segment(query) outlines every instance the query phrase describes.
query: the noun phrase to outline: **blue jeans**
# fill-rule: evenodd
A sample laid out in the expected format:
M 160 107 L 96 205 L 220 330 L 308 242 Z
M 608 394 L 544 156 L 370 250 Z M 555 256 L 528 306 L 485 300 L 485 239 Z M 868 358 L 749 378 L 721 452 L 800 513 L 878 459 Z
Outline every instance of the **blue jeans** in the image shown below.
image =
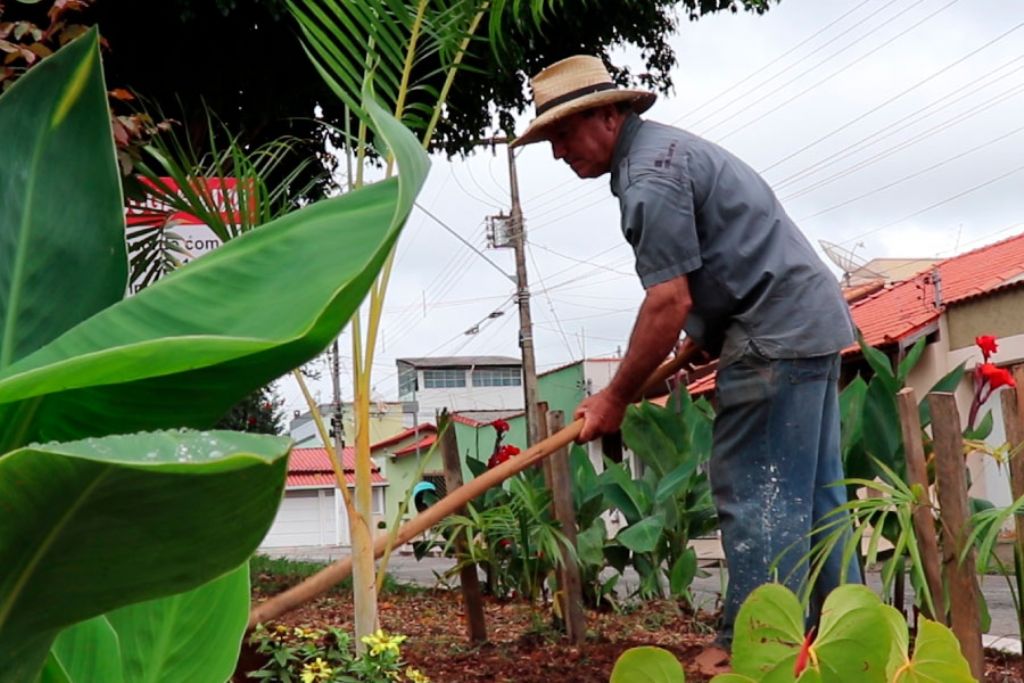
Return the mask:
M 843 477 L 840 446 L 840 422 L 837 385 L 839 369 L 839 355 L 797 359 L 773 360 L 749 354 L 719 370 L 717 377 L 718 410 L 714 425 L 714 438 L 709 473 L 729 573 L 722 622 L 716 642 L 728 650 L 732 641 L 734 625 L 741 604 L 755 588 L 776 578 L 796 591 L 809 572 L 805 558 L 811 545 L 811 530 L 831 511 L 846 501 L 845 486 L 828 486 Z M 816 622 L 824 597 L 842 582 L 842 547 L 835 548 L 812 591 L 810 623 Z M 856 558 L 847 566 L 846 581 L 862 581 Z

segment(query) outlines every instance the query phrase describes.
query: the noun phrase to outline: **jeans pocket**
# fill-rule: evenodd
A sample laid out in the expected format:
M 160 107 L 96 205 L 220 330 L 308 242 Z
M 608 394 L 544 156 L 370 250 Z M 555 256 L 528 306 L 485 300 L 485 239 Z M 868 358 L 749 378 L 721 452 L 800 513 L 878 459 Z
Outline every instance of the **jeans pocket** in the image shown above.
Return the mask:
M 837 371 L 837 358 L 833 355 L 795 359 L 784 361 L 786 367 L 784 372 L 789 384 L 798 384 L 828 381 L 835 378 Z
M 770 399 L 774 392 L 774 379 L 776 375 L 777 362 L 746 356 L 720 370 L 717 376 L 717 402 L 720 410 L 727 409 Z

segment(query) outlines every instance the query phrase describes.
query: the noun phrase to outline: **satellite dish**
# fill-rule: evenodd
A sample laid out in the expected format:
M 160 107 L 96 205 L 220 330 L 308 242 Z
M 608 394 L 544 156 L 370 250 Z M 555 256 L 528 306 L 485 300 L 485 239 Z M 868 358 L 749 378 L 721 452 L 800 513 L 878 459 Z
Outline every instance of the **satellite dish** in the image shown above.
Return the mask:
M 820 245 L 828 258 L 843 271 L 842 286 L 850 286 L 851 276 L 855 272 L 860 275 L 884 278 L 885 276 L 865 268 L 865 262 L 854 255 L 856 248 L 864 246 L 863 242 L 857 243 L 851 250 L 837 244 L 824 240 L 819 240 Z

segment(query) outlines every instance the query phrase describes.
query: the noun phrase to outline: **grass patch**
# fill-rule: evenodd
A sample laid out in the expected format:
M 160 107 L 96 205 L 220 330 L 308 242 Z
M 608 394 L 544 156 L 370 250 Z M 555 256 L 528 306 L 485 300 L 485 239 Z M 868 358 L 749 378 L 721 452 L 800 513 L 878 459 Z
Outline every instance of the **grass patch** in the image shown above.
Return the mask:
M 323 569 L 328 564 L 321 562 L 301 561 L 284 558 L 272 558 L 265 555 L 255 554 L 250 559 L 251 590 L 267 595 L 274 595 L 294 586 Z M 400 583 L 389 574 L 385 576 L 381 594 L 419 593 L 426 589 L 417 585 Z M 331 594 L 350 594 L 352 589 L 351 576 L 329 589 Z

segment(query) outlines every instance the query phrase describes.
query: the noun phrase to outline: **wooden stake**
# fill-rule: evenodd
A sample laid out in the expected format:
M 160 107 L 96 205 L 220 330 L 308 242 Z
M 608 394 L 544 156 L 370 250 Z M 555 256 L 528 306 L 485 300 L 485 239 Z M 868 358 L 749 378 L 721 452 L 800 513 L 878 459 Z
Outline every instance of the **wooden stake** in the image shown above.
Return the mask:
M 935 613 L 928 615 L 926 606 L 926 616 L 943 624 L 947 623 L 936 531 L 925 458 L 918 406 L 914 390 L 908 387 L 901 390 L 897 395 L 907 467 L 908 479 L 911 485 L 920 487 L 919 497 L 913 513 L 913 522 L 928 587 Z
M 960 418 L 953 393 L 936 392 L 927 395 L 931 408 L 938 490 L 943 536 L 943 566 L 949 589 L 951 604 L 951 627 L 971 668 L 972 673 L 979 681 L 984 679 L 984 655 L 981 636 L 979 608 L 979 589 L 977 585 L 975 551 L 966 544 L 971 531 L 969 518 L 965 462 Z
M 552 504 L 555 517 L 561 526 L 561 530 L 573 547 L 577 547 L 577 529 L 573 498 L 572 477 L 569 465 L 568 446 L 563 446 L 546 460 L 550 464 L 548 484 L 552 492 Z M 562 548 L 563 566 L 559 572 L 559 590 L 563 617 L 565 621 L 567 634 L 571 643 L 580 645 L 586 638 L 586 625 L 583 607 L 582 584 L 577 561 L 567 549 Z M 547 427 L 549 432 L 559 432 L 564 426 L 564 411 L 549 411 L 547 415 Z
M 1012 497 L 1014 502 L 1024 495 L 1024 454 L 1018 450 L 1024 442 L 1024 365 L 1019 365 L 1014 368 L 1015 390 L 1006 389 L 1001 392 L 1001 399 L 1006 439 L 1010 448 L 1009 472 Z M 1024 557 L 1024 518 L 1019 514 L 1014 516 L 1015 521 L 1016 543 L 1021 556 Z
M 474 643 L 482 643 L 487 641 L 487 634 L 480 583 L 476 564 L 467 564 L 460 569 L 460 582 L 467 622 L 467 627 L 469 640 Z M 436 420 L 445 475 L 446 490 L 454 491 L 463 485 L 462 469 L 459 455 L 455 428 L 446 409 L 438 415 Z M 456 556 L 461 560 L 466 556 L 466 540 L 461 534 L 455 541 Z M 465 514 L 465 504 L 456 510 L 456 514 Z
M 539 462 L 561 448 L 569 445 L 580 435 L 584 420 L 578 419 L 560 431 L 532 446 L 524 452 L 489 470 L 448 494 L 441 500 L 400 527 L 392 542 L 388 535 L 380 535 L 373 544 L 374 557 L 381 557 L 388 545 L 398 547 L 430 528 L 468 502 L 514 475 Z M 321 595 L 351 574 L 352 557 L 341 558 L 295 586 L 255 606 L 250 613 L 248 628 L 270 621 Z M 688 364 L 695 352 L 683 353 L 664 363 L 653 373 L 645 388 L 662 382 Z

